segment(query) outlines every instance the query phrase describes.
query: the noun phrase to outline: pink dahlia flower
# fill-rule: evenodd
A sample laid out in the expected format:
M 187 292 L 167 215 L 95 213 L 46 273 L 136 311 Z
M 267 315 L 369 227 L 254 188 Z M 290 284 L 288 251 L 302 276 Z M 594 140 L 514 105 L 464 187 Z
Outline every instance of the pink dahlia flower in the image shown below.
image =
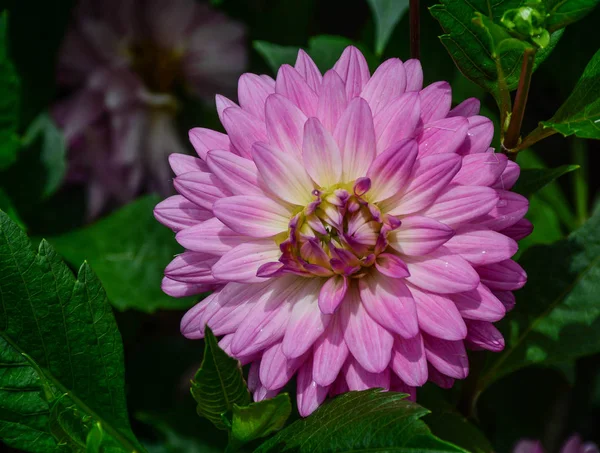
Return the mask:
M 576 434 L 570 437 L 563 445 L 559 453 L 600 453 L 598 446 L 592 442 L 588 442 L 584 443 L 579 435 Z M 541 442 L 533 440 L 524 439 L 518 442 L 514 449 L 513 453 L 545 453 Z
M 466 347 L 501 351 L 505 340 L 492 323 L 501 319 L 515 302 L 511 292 L 524 286 L 527 274 L 511 258 L 517 250 L 516 240 L 527 235 L 532 227 L 523 217 L 529 205 L 526 199 L 509 191 L 519 175 L 519 166 L 489 148 L 493 133 L 492 121 L 477 115 L 479 102 L 471 98 L 451 110 L 451 89 L 446 81 L 423 87 L 420 62 L 389 59 L 371 76 L 362 53 L 349 46 L 332 69 L 322 75 L 307 54 L 300 50 L 295 67 L 283 64 L 274 80 L 264 75 L 243 74 L 237 87 L 240 106 L 218 95 L 217 108 L 227 135 L 199 127 L 190 131 L 190 138 L 200 158 L 171 155 L 175 188 L 181 193 L 162 202 L 154 209 L 157 219 L 177 232 L 176 239 L 187 250 L 166 267 L 163 290 L 173 296 L 186 296 L 212 289 L 216 291 L 185 314 L 180 330 L 187 338 L 202 338 L 206 323 L 222 338 L 220 346 L 243 363 L 251 363 L 249 385 L 257 400 L 276 394 L 296 372 L 298 407 L 303 417 L 311 413 L 330 394 L 376 387 L 413 392 L 429 379 L 446 388 L 468 375 Z
M 246 61 L 243 28 L 207 6 L 192 0 L 113 0 L 103 1 L 83 0 L 76 12 L 72 26 L 68 32 L 60 55 L 58 73 L 59 83 L 73 94 L 54 108 L 54 115 L 63 130 L 70 147 L 69 180 L 89 185 L 89 215 L 96 216 L 108 201 L 123 204 L 133 199 L 143 189 L 159 191 L 166 194 L 171 193 L 167 155 L 186 152 L 176 129 L 175 118 L 178 107 L 175 89 L 182 89 L 196 96 L 211 99 L 216 91 L 233 89 Z

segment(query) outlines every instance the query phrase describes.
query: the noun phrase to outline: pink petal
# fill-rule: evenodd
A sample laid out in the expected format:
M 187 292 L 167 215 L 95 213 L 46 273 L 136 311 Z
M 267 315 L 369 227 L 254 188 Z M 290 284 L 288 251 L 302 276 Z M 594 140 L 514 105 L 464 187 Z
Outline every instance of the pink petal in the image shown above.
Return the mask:
M 400 60 L 396 58 L 392 58 L 387 60 L 379 66 L 361 92 L 361 97 L 367 101 L 374 115 L 376 115 L 392 99 L 404 93 L 406 86 L 406 74 L 404 66 Z
M 238 85 L 238 98 L 242 109 L 252 114 L 263 121 L 265 120 L 265 105 L 267 97 L 271 94 L 275 92 L 275 86 L 266 79 L 254 74 L 246 73 L 239 78 Z
M 402 259 L 395 255 L 387 253 L 382 253 L 378 255 L 375 263 L 376 269 L 382 274 L 388 277 L 393 278 L 404 278 L 410 275 L 407 268 L 406 264 L 402 260 Z
M 413 140 L 409 139 L 396 143 L 377 156 L 368 169 L 367 176 L 371 181 L 372 185 L 368 197 L 373 202 L 377 202 L 388 198 L 399 192 L 406 184 L 411 174 L 417 155 L 417 143 Z
M 320 386 L 327 386 L 332 384 L 337 377 L 349 353 L 349 351 L 344 339 L 344 334 L 339 316 L 334 316 L 329 324 L 325 333 L 318 338 L 314 345 L 313 374 L 313 378 Z
M 442 246 L 437 250 L 429 255 L 424 257 L 404 257 L 411 275 L 407 277 L 407 281 L 416 286 L 423 289 L 441 294 L 448 294 L 467 291 L 474 289 L 479 285 L 479 276 L 467 261 L 459 256 L 454 255 Z
M 390 372 L 389 367 L 379 373 L 371 373 L 367 371 L 355 360 L 351 360 L 345 368 L 345 377 L 350 391 L 360 391 L 375 388 L 381 388 L 388 391 L 390 387 Z
M 221 199 L 213 205 L 213 211 L 215 216 L 231 229 L 241 234 L 259 238 L 263 238 L 270 237 L 282 232 L 287 231 L 289 222 L 292 214 L 280 204 L 266 197 L 254 196 L 245 196 L 241 195 Z
M 341 154 L 336 143 L 331 135 L 323 126 L 317 118 L 309 118 L 304 127 L 304 133 L 302 155 L 304 166 L 312 179 L 322 187 L 330 187 L 340 182 L 342 173 L 341 158 Z
M 344 51 L 339 59 L 336 63 L 333 68 L 341 76 L 346 88 L 347 99 L 350 100 L 359 95 L 368 81 L 370 76 L 369 69 L 366 60 L 360 51 L 355 46 L 348 46 Z
M 394 372 L 405 383 L 410 386 L 420 387 L 426 383 L 428 378 L 428 370 L 427 363 L 423 341 L 421 334 L 417 334 L 411 338 L 404 338 L 400 339 L 396 338 L 392 354 L 391 367 Z
M 225 110 L 223 114 L 223 125 L 227 132 L 232 143 L 239 152 L 241 156 L 250 158 L 252 145 L 257 141 L 267 141 L 267 134 L 265 128 L 264 123 L 251 114 L 237 107 L 230 107 Z
M 280 67 L 277 76 L 275 89 L 278 94 L 283 95 L 302 110 L 304 114 L 310 117 L 316 114 L 318 99 L 316 92 L 312 90 L 304 78 L 290 65 L 285 64 Z
M 446 116 L 450 110 L 452 98 L 451 88 L 448 82 L 441 81 L 433 83 L 419 92 L 420 102 L 421 108 L 420 113 L 420 117 L 423 124 L 426 124 L 446 117 Z
M 165 276 L 171 279 L 186 283 L 198 284 L 215 283 L 215 280 L 211 272 L 211 266 L 215 263 L 218 258 L 204 253 L 188 252 L 184 252 L 173 259 L 165 269 Z
M 195 305 L 185 313 L 180 323 L 180 328 L 181 332 L 186 338 L 193 339 L 200 339 L 204 337 L 204 331 L 205 325 L 198 322 L 202 317 L 206 309 L 207 309 L 214 299 L 218 297 L 219 291 L 213 293 L 206 298 Z
M 438 386 L 443 389 L 449 389 L 453 387 L 455 379 L 451 378 L 440 372 L 430 364 L 428 366 L 428 379 L 432 382 Z
M 462 155 L 481 153 L 486 152 L 489 148 L 493 138 L 494 132 L 494 126 L 490 119 L 477 115 L 468 118 L 469 128 L 467 138 L 462 146 L 459 150 L 458 153 Z
M 260 366 L 260 380 L 263 386 L 269 390 L 276 390 L 281 388 L 286 385 L 306 359 L 304 356 L 290 359 L 283 354 L 281 342 L 276 344 L 266 349 L 262 355 Z
M 212 285 L 199 284 L 199 285 L 189 283 L 181 282 L 164 277 L 161 283 L 161 289 L 167 294 L 172 297 L 180 298 L 181 297 L 186 297 L 203 293 L 212 289 Z
M 397 333 L 404 338 L 411 338 L 418 334 L 419 330 L 417 319 L 417 313 L 414 300 L 409 290 L 401 280 L 390 278 L 380 274 L 371 273 L 359 280 L 360 297 L 365 308 L 371 318 L 391 332 Z
M 373 320 L 366 311 L 360 299 L 358 292 L 356 288 L 350 288 L 345 299 L 340 306 L 340 313 L 342 321 L 342 325 L 345 332 L 344 337 L 347 345 L 351 353 L 358 362 L 368 371 L 375 373 L 381 372 L 388 366 L 391 356 L 391 351 L 393 343 L 393 335 Z
M 295 105 L 284 96 L 277 94 L 273 94 L 267 99 L 266 106 L 266 125 L 270 143 L 275 145 L 283 152 L 293 155 L 301 156 L 304 125 L 307 119 L 306 115 Z
M 464 101 L 455 107 L 448 113 L 447 117 L 468 117 L 473 116 L 478 114 L 480 109 L 480 101 L 476 98 L 469 98 Z
M 438 371 L 452 378 L 459 379 L 463 379 L 467 377 L 469 369 L 468 358 L 464 346 L 463 341 L 451 341 L 441 340 L 425 334 L 424 341 L 427 359 Z
M 477 347 L 495 352 L 499 352 L 504 349 L 505 343 L 503 336 L 490 322 L 468 320 L 467 323 L 468 331 L 467 342 Z
M 503 154 L 491 152 L 493 153 L 483 153 L 468 155 L 464 156 L 461 169 L 452 182 L 463 185 L 472 186 L 492 186 L 496 180 L 500 177 L 507 164 L 507 156 Z
M 480 284 L 476 289 L 469 291 L 450 295 L 462 317 L 468 319 L 494 322 L 500 320 L 505 316 L 506 310 L 501 301 L 484 285 Z
M 513 453 L 545 453 L 544 449 L 540 441 L 530 440 L 524 439 L 526 440 L 520 440 L 513 449 Z M 568 452 L 570 453 L 576 453 L 574 452 Z
M 457 234 L 444 245 L 454 253 L 461 256 L 473 265 L 481 265 L 495 263 L 512 257 L 518 251 L 518 246 L 516 242 L 503 234 L 485 229 L 470 227 L 463 227 L 457 230 Z
M 176 240 L 185 248 L 192 251 L 208 253 L 208 254 L 220 256 L 227 252 L 236 246 L 251 239 L 247 236 L 238 233 L 225 226 L 221 221 L 216 218 L 212 218 L 202 223 L 185 229 L 179 232 L 176 236 Z
M 244 243 L 237 246 L 223 255 L 212 267 L 212 273 L 215 278 L 222 281 L 246 282 L 251 283 L 264 282 L 264 278 L 257 277 L 257 271 L 263 264 L 278 260 L 281 255 L 281 251 L 275 242 L 269 239 L 263 240 L 255 240 Z
M 528 220 L 523 218 L 510 227 L 501 230 L 501 233 L 517 241 L 522 239 L 528 236 L 533 230 L 533 224 Z
M 468 120 L 462 117 L 457 117 L 453 118 L 444 118 L 427 124 L 418 132 L 417 139 L 419 150 L 419 157 L 423 157 L 435 154 L 448 153 L 455 153 L 460 147 L 466 139 L 468 128 Z
M 434 203 L 432 207 L 434 209 L 439 204 L 438 196 L 443 191 L 454 176 L 460 170 L 461 158 L 454 154 L 438 154 L 416 160 L 409 183 L 403 191 L 396 196 L 383 202 L 382 209 L 392 215 L 406 215 L 420 211 Z
M 377 140 L 377 150 L 381 152 L 397 142 L 405 138 L 409 138 L 413 136 L 419 120 L 420 108 L 420 102 L 418 94 L 413 92 L 408 92 L 390 101 L 389 104 L 378 113 L 374 120 L 374 124 Z
M 501 190 L 496 190 L 500 198 L 494 208 L 490 210 L 487 214 L 477 221 L 478 224 L 494 230 L 499 231 L 510 227 L 518 222 L 526 214 L 529 207 L 529 201 L 523 196 L 513 192 Z
M 394 392 L 403 393 L 407 395 L 406 399 L 415 402 L 416 400 L 416 388 L 406 384 L 399 378 L 394 374 L 392 374 L 391 377 L 390 390 Z
M 462 317 L 455 305 L 448 297 L 410 287 L 410 291 L 414 298 L 417 312 L 419 328 L 423 331 L 438 338 L 448 340 L 461 340 L 465 338 L 467 334 L 467 329 Z
M 189 139 L 191 143 L 200 157 L 205 160 L 207 152 L 214 149 L 229 150 L 231 145 L 230 141 L 228 136 L 219 132 L 203 128 L 194 128 L 189 131 Z
M 240 108 L 237 104 L 226 97 L 218 94 L 215 97 L 215 101 L 218 115 L 221 122 L 223 125 L 224 117 L 224 111 L 228 108 Z
M 209 173 L 197 172 L 190 172 L 177 176 L 174 180 L 174 185 L 177 191 L 195 204 L 208 210 L 212 209 L 214 202 L 232 194 L 223 186 L 223 185 L 216 176 Z
M 312 375 L 313 373 L 311 360 L 307 360 L 300 368 L 297 379 L 297 397 L 298 411 L 302 417 L 306 417 L 316 410 L 325 399 L 329 388 L 320 386 L 313 380 Z
M 164 225 L 176 231 L 195 225 L 212 217 L 214 215 L 208 210 L 200 207 L 187 199 L 181 195 L 174 195 L 160 202 L 154 209 L 154 215 L 156 219 Z
M 493 294 L 501 301 L 505 308 L 508 313 L 510 311 L 515 307 L 516 301 L 514 294 L 510 291 L 492 291 Z
M 212 330 L 215 335 L 221 335 L 235 333 L 242 323 L 244 323 L 253 308 L 253 302 L 263 289 L 268 288 L 268 283 L 251 285 L 235 283 L 228 283 L 220 292 L 218 297 L 211 302 L 198 322 L 201 326 L 208 325 Z
M 527 280 L 527 275 L 520 265 L 512 260 L 508 259 L 497 263 L 476 267 L 481 279 L 481 282 L 487 286 L 492 290 L 513 291 L 522 288 L 525 284 Z
M 275 194 L 281 199 L 290 203 L 303 206 L 310 204 L 315 199 L 312 194 L 314 187 L 309 175 L 304 169 L 302 165 L 293 155 L 282 152 L 272 146 L 262 143 L 255 143 L 252 149 L 252 156 L 264 183 Z
M 373 120 L 370 109 L 366 101 L 361 98 L 356 98 L 350 103 L 338 122 L 333 135 L 339 147 L 342 160 L 342 182 L 352 181 L 360 177 L 365 175 L 376 155 L 375 140 L 375 135 L 373 125 Z
M 313 279 L 314 281 L 307 284 L 304 291 L 298 299 L 293 301 L 293 309 L 288 323 L 283 341 L 283 353 L 289 358 L 296 358 L 303 354 L 312 347 L 313 343 L 323 334 L 331 319 L 331 315 L 323 314 L 319 309 L 317 301 L 321 284 L 317 279 Z
M 325 314 L 331 314 L 335 312 L 347 293 L 348 285 L 348 277 L 336 275 L 328 279 L 322 287 L 319 293 L 318 300 L 318 305 L 321 312 Z
M 296 71 L 305 79 L 309 86 L 315 93 L 319 93 L 321 84 L 323 78 L 319 70 L 314 62 L 304 50 L 300 49 L 297 58 L 295 65 Z
M 508 190 L 512 188 L 518 179 L 520 175 L 520 167 L 516 162 L 508 161 L 505 169 L 492 187 L 504 190 Z
M 325 73 L 323 80 L 318 103 L 317 116 L 327 130 L 331 132 L 334 131 L 340 117 L 347 107 L 348 103 L 345 90 L 345 86 L 342 80 L 336 71 L 330 70 Z
M 460 186 L 450 185 L 441 193 L 433 205 L 432 205 L 421 214 L 451 226 L 467 223 L 484 215 L 493 210 L 498 201 L 498 195 L 496 190 L 487 187 L 469 186 Z
M 411 59 L 404 62 L 404 67 L 406 72 L 407 80 L 406 91 L 421 91 L 423 84 L 423 73 L 420 61 L 416 59 Z
M 211 172 L 218 177 L 222 184 L 234 194 L 239 195 L 265 195 L 264 191 L 259 187 L 258 176 L 258 170 L 255 164 L 250 160 L 239 156 L 230 152 L 219 150 L 212 150 L 206 156 L 206 162 Z
M 169 157 L 169 163 L 174 173 L 178 175 L 189 172 L 196 171 L 207 172 L 209 171 L 207 165 L 200 159 L 196 158 L 192 156 L 181 154 L 171 154 Z
M 410 216 L 402 219 L 400 227 L 388 234 L 389 245 L 399 252 L 405 255 L 416 256 L 421 256 L 429 254 L 444 244 L 455 234 L 453 229 L 442 223 L 427 217 L 417 216 Z

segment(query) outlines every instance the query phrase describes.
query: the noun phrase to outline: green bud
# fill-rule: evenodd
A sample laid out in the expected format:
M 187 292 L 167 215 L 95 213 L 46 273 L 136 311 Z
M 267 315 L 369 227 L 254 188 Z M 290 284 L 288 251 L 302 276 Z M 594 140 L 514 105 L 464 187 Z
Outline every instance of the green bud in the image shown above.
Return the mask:
M 501 19 L 501 23 L 512 34 L 522 39 L 526 39 L 542 48 L 548 45 L 550 38 L 548 31 L 544 27 L 545 21 L 547 16 L 544 5 L 541 0 L 529 0 L 522 6 L 518 8 L 507 10 Z

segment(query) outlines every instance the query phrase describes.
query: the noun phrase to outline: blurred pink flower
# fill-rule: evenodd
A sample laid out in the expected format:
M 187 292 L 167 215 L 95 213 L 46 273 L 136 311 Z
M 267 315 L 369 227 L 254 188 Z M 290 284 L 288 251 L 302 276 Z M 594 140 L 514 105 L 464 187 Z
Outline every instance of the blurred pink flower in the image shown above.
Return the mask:
M 584 443 L 579 435 L 575 434 L 568 439 L 563 445 L 559 453 L 599 453 L 600 451 L 597 445 L 592 442 L 588 442 Z M 512 453 L 544 453 L 543 447 L 539 441 L 524 439 L 517 443 Z
M 307 54 L 300 50 L 295 67 L 282 65 L 275 81 L 266 75 L 243 74 L 237 87 L 240 106 L 218 95 L 217 110 L 228 135 L 200 128 L 190 130 L 190 138 L 200 158 L 178 155 L 170 156 L 178 194 L 162 202 L 154 209 L 157 219 L 177 232 L 176 240 L 188 250 L 175 258 L 165 271 L 163 291 L 178 298 L 215 288 L 215 292 L 190 310 L 182 319 L 181 332 L 188 338 L 203 338 L 205 323 L 221 338 L 220 346 L 243 363 L 252 363 L 248 382 L 256 400 L 273 396 L 297 373 L 298 407 L 303 417 L 313 412 L 328 394 L 377 387 L 414 393 L 428 379 L 445 388 L 468 375 L 466 347 L 499 351 L 505 346 L 503 337 L 494 325 L 514 303 L 512 292 L 526 284 L 526 273 L 511 258 L 517 250 L 517 240 L 530 233 L 532 225 L 523 218 L 528 208 L 528 199 L 509 191 L 519 176 L 519 166 L 489 148 L 493 133 L 492 121 L 479 115 L 479 101 L 471 98 L 452 109 L 450 84 L 441 81 L 423 88 L 420 62 L 389 59 L 371 76 L 362 53 L 349 46 L 332 69 L 322 75 Z
M 87 184 L 89 192 L 89 213 L 92 217 L 98 214 L 108 201 L 123 204 L 131 200 L 142 190 L 156 190 L 164 194 L 171 193 L 167 156 L 172 153 L 184 153 L 186 149 L 179 138 L 175 120 L 178 104 L 175 89 L 183 89 L 189 93 L 212 101 L 215 92 L 235 89 L 236 82 L 246 63 L 243 27 L 205 5 L 192 0 L 117 0 L 101 1 L 85 0 L 79 5 L 63 45 L 58 66 L 59 83 L 71 93 L 70 97 L 56 105 L 53 112 L 70 146 L 69 180 Z

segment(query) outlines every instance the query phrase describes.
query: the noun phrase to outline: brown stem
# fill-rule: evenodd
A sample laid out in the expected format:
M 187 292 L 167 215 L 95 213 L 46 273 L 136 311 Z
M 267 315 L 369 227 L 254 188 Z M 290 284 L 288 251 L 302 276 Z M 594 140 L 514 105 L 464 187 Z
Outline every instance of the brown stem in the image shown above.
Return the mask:
M 517 147 L 519 141 L 521 128 L 528 96 L 532 75 L 536 49 L 529 48 L 524 51 L 520 77 L 514 104 L 509 125 L 504 136 L 503 148 L 510 153 Z
M 545 128 L 540 125 L 534 130 L 524 138 L 520 144 L 518 144 L 517 151 L 523 150 L 531 146 L 539 141 L 548 137 L 555 134 L 557 132 L 551 128 Z
M 410 46 L 411 58 L 416 59 L 420 59 L 420 17 L 419 0 L 410 0 L 409 15 L 410 13 Z

